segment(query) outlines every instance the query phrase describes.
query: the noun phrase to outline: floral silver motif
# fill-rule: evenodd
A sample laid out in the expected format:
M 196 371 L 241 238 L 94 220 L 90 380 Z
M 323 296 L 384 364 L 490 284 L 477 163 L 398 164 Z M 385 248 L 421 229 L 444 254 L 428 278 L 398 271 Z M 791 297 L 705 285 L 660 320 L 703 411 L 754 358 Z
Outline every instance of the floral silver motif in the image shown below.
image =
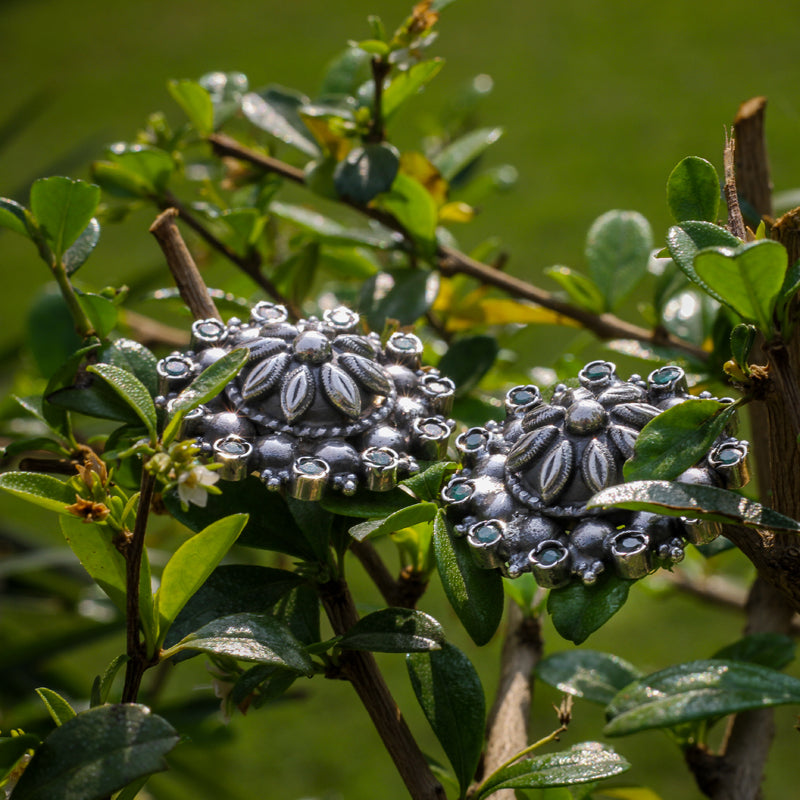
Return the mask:
M 480 566 L 500 569 L 511 578 L 530 571 L 542 586 L 557 587 L 576 579 L 591 585 L 606 568 L 625 578 L 637 579 L 660 566 L 668 567 L 683 558 L 686 539 L 698 545 L 714 539 L 719 529 L 696 521 L 639 512 L 587 510 L 586 503 L 596 492 L 622 481 L 622 464 L 633 455 L 634 444 L 642 428 L 664 410 L 690 397 L 683 369 L 670 365 L 653 371 L 645 381 L 638 374 L 623 382 L 612 362 L 593 361 L 580 371 L 577 386 L 557 385 L 548 404 L 535 386 L 516 386 L 506 394 L 506 421 L 469 429 L 455 439 L 463 465 L 441 492 L 458 534 L 466 537 Z M 746 457 L 749 444 L 724 433 L 703 460 L 678 478 L 685 482 L 737 488 L 747 482 Z
M 223 465 L 218 474 L 224 480 L 240 480 L 255 472 L 270 489 L 286 488 L 295 498 L 319 499 L 329 487 L 352 495 L 360 484 L 373 491 L 386 491 L 419 469 L 417 459 L 437 458 L 445 452 L 455 423 L 446 417 L 456 387 L 435 369 L 421 367 L 422 342 L 412 333 L 395 333 L 384 348 L 377 334 L 363 332 L 359 315 L 344 306 L 324 311 L 322 316 L 291 322 L 284 306 L 263 302 L 255 305 L 247 322 L 234 318 L 226 324 L 216 320 L 200 320 L 193 323 L 191 351 L 171 354 L 159 362 L 161 405 L 167 407 L 198 373 L 233 349 L 246 347 L 250 356 L 241 371 L 218 396 L 185 417 L 184 436 L 196 438 L 207 457 Z

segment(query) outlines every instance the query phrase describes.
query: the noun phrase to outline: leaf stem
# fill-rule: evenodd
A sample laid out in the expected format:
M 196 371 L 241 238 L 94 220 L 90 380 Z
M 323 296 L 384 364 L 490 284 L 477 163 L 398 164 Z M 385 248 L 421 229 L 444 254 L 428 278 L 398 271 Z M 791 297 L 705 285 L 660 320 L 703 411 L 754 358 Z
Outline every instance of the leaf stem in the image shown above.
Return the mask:
M 139 503 L 132 537 L 124 551 L 126 563 L 126 613 L 127 653 L 130 659 L 127 663 L 122 698 L 122 703 L 133 703 L 137 701 L 138 693 L 143 675 L 147 668 L 152 665 L 145 652 L 140 637 L 141 621 L 139 603 L 140 594 L 139 590 L 144 543 L 149 512 L 155 484 L 155 476 L 143 469 L 141 479 Z
M 377 56 L 371 59 L 371 66 L 374 85 L 373 114 L 369 129 L 364 139 L 367 143 L 381 143 L 385 138 L 385 133 L 382 102 L 384 80 L 391 70 L 391 64 L 382 58 Z
M 58 285 L 62 295 L 69 309 L 78 335 L 85 339 L 96 334 L 94 327 L 80 304 L 65 268 L 62 264 L 54 264 L 51 268 L 52 273 Z

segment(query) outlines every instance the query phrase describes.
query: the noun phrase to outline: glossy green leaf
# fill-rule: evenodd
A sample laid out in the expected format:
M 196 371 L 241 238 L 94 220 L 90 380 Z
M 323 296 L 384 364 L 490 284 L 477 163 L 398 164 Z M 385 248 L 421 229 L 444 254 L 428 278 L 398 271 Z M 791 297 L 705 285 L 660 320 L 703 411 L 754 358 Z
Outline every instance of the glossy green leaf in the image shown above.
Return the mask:
M 702 281 L 696 272 L 694 266 L 695 257 L 700 250 L 710 247 L 737 247 L 742 243 L 739 239 L 722 227 L 703 221 L 687 221 L 669 229 L 667 237 L 667 246 L 672 259 L 688 278 L 721 303 L 723 298 Z
M 398 149 L 388 143 L 372 143 L 359 147 L 353 148 L 337 166 L 334 172 L 334 185 L 340 196 L 359 205 L 365 205 L 381 193 L 389 191 L 398 173 L 400 155 Z
M 714 487 L 693 485 L 678 482 L 658 481 L 636 481 L 607 488 L 592 497 L 587 505 L 588 508 L 605 508 L 614 507 L 653 512 L 673 516 L 683 516 L 725 522 L 733 522 L 750 527 L 792 531 L 800 531 L 800 523 L 733 492 Z
M 213 132 L 214 122 L 214 108 L 209 92 L 197 82 L 189 80 L 170 80 L 167 85 L 169 93 L 182 109 L 200 135 L 205 136 Z
M 470 547 L 465 539 L 456 537 L 443 511 L 439 511 L 434 522 L 434 551 L 437 565 L 445 593 L 451 605 L 473 641 L 480 646 L 486 644 L 494 634 L 502 618 L 504 599 L 502 580 L 499 571 L 483 569 L 476 565 Z
M 718 176 L 712 164 L 705 159 L 690 155 L 678 163 L 669 176 L 667 184 L 667 201 L 671 212 L 676 221 L 695 220 L 716 221 L 720 202 L 720 185 Z
M 70 456 L 70 450 L 58 441 L 48 437 L 28 437 L 13 441 L 4 447 L 0 448 L 0 454 L 5 458 L 11 458 L 20 454 L 36 450 L 43 450 L 55 453 L 64 456 Z
M 61 481 L 51 476 L 39 473 L 19 471 L 11 471 L 0 474 L 0 489 L 34 504 L 62 514 L 68 514 L 65 507 L 72 504 L 76 501 L 76 492 Z
M 776 670 L 782 669 L 794 660 L 796 652 L 796 644 L 790 636 L 776 633 L 758 633 L 747 635 L 737 641 L 718 650 L 712 655 L 713 659 L 742 661 L 759 665 Z
M 124 172 L 130 178 L 132 189 L 139 185 L 146 196 L 158 197 L 164 192 L 171 176 L 177 167 L 170 153 L 151 145 L 137 144 L 130 145 L 121 143 L 113 145 L 110 149 L 108 156 L 111 162 Z
M 278 665 L 309 676 L 313 673 L 313 665 L 303 646 L 294 636 L 286 625 L 268 614 L 239 613 L 216 619 L 186 637 L 161 655 L 166 658 L 184 650 L 197 650 L 211 654 L 230 656 L 238 660 Z
M 154 195 L 154 189 L 148 181 L 136 173 L 131 171 L 121 164 L 104 161 L 92 163 L 91 174 L 93 179 L 105 192 L 114 197 L 122 199 L 132 199 L 150 197 Z
M 98 221 L 93 217 L 86 227 L 71 246 L 64 252 L 62 261 L 68 275 L 75 273 L 85 262 L 91 254 L 99 241 L 101 229 Z
M 601 780 L 620 774 L 628 770 L 631 766 L 627 761 L 605 745 L 597 742 L 584 742 L 558 753 L 518 761 L 491 776 L 479 788 L 475 800 L 481 800 L 502 789 L 544 788 L 548 787 L 569 786 Z
M 325 246 L 320 253 L 320 268 L 333 277 L 348 280 L 363 281 L 369 279 L 380 271 L 380 265 L 369 251 L 361 247 Z
M 433 159 L 433 163 L 445 180 L 452 181 L 460 172 L 468 167 L 477 159 L 495 142 L 503 135 L 504 131 L 499 127 L 476 129 L 465 134 L 449 144 L 438 153 Z
M 100 199 L 100 187 L 85 182 L 58 176 L 38 180 L 33 183 L 30 196 L 31 211 L 59 263 L 66 250 L 74 243 L 89 224 L 95 212 Z
M 43 741 L 14 789 L 14 800 L 99 800 L 122 788 L 139 777 L 166 769 L 164 757 L 178 742 L 179 736 L 167 722 L 144 706 L 135 703 L 103 706 L 83 712 L 56 729 Z
M 119 338 L 101 348 L 98 354 L 98 361 L 110 364 L 133 374 L 145 387 L 152 397 L 158 393 L 157 359 L 149 349 L 134 340 L 123 338 Z
M 383 119 L 388 122 L 403 104 L 419 91 L 437 75 L 444 65 L 444 60 L 436 58 L 418 63 L 408 69 L 395 74 L 388 87 L 384 89 L 382 100 Z
M 78 297 L 78 302 L 92 325 L 95 334 L 102 339 L 106 339 L 116 326 L 118 317 L 118 308 L 111 300 L 101 295 L 89 293 L 80 293 Z
M 361 542 L 368 538 L 372 538 L 391 533 L 422 522 L 430 522 L 435 516 L 437 512 L 437 506 L 429 501 L 408 506 L 396 511 L 382 519 L 371 519 L 353 526 L 349 531 L 351 536 L 357 541 Z
M 303 584 L 296 587 L 280 599 L 274 610 L 275 616 L 286 624 L 296 638 L 305 645 L 312 645 L 320 642 L 321 637 L 320 626 L 321 609 L 319 596 L 316 588 L 308 584 Z
M 634 680 L 641 677 L 642 673 L 626 661 L 616 655 L 590 650 L 572 650 L 555 653 L 541 660 L 536 668 L 537 678 L 560 691 L 606 706 L 617 693 Z
M 800 259 L 799 259 L 787 269 L 785 277 L 784 283 L 781 289 L 781 302 L 786 303 L 793 298 L 800 288 Z
M 173 414 L 162 436 L 162 440 L 165 444 L 171 441 L 178 433 L 182 419 L 188 412 L 218 395 L 227 384 L 231 380 L 236 376 L 247 360 L 249 352 L 246 348 L 238 348 L 231 351 L 210 365 L 185 389 L 175 399 L 172 404 Z
M 708 286 L 721 301 L 745 320 L 756 323 L 766 336 L 772 329 L 772 314 L 787 271 L 788 257 L 786 249 L 776 241 L 760 240 L 741 245 L 734 249 L 720 248 L 700 250 L 694 258 L 694 270 L 704 286 Z
M 368 54 L 372 55 L 383 56 L 387 55 L 390 51 L 389 45 L 383 41 L 375 39 L 363 40 L 356 43 L 358 48 Z
M 430 501 L 435 502 L 439 501 L 442 485 L 446 477 L 455 471 L 458 466 L 454 461 L 439 461 L 433 463 L 422 471 L 402 481 L 401 485 L 421 501 Z
M 60 408 L 98 418 L 115 420 L 139 426 L 141 422 L 139 415 L 119 394 L 106 383 L 101 381 L 95 381 L 91 385 L 78 387 L 71 386 L 56 391 L 46 395 L 47 404 Z
M 302 306 L 310 294 L 317 274 L 320 246 L 318 242 L 312 241 L 294 251 L 287 259 L 277 266 L 273 274 L 273 281 L 282 295 L 298 306 Z
M 102 675 L 96 676 L 92 686 L 91 695 L 91 707 L 100 706 L 107 702 L 114 681 L 122 667 L 129 661 L 129 657 L 125 652 L 116 656 L 109 664 Z
M 109 385 L 124 402 L 128 404 L 147 429 L 153 442 L 156 438 L 156 428 L 157 422 L 154 402 L 148 390 L 134 374 L 114 365 L 99 363 L 88 367 L 87 371 L 97 375 Z
M 372 492 L 365 489 L 360 489 L 352 496 L 345 496 L 340 494 L 328 493 L 321 499 L 320 504 L 325 510 L 345 516 L 368 519 L 382 519 L 404 508 L 415 504 L 415 500 L 407 493 L 399 489 L 394 489 L 388 492 Z
M 564 266 L 553 266 L 545 269 L 545 274 L 558 283 L 576 305 L 596 313 L 602 313 L 604 306 L 604 299 L 603 294 L 595 283 L 589 278 L 577 271 Z
M 419 181 L 401 172 L 396 177 L 389 191 L 376 198 L 375 203 L 376 207 L 392 215 L 411 236 L 426 255 L 432 255 L 435 244 L 435 236 L 438 219 L 438 209 L 435 199 Z
M 346 649 L 390 653 L 409 653 L 424 652 L 440 649 L 445 641 L 444 631 L 438 621 L 426 613 L 414 609 L 400 608 L 385 608 L 363 617 L 338 639 L 337 646 Z
M 122 614 L 126 614 L 126 562 L 114 543 L 114 533 L 108 526 L 92 523 L 87 523 L 75 516 L 67 515 L 60 518 L 61 531 L 68 545 L 87 572 Z M 146 550 L 142 558 L 139 586 L 139 605 L 141 622 L 145 640 L 150 649 L 154 648 L 156 638 L 154 606 L 151 584 L 151 573 Z
M 306 561 L 317 561 L 315 551 L 295 522 L 283 498 L 277 493 L 269 491 L 261 480 L 253 475 L 242 481 L 230 482 L 221 481 L 217 484 L 222 494 L 209 496 L 205 507 L 190 505 L 186 509 L 182 508 L 176 493 L 171 492 L 164 495 L 164 502 L 170 514 L 193 531 L 199 532 L 212 523 L 227 516 L 232 508 L 249 515 L 249 520 L 236 544 L 284 553 Z
M 592 280 L 602 293 L 605 301 L 605 310 L 613 310 L 626 297 L 647 273 L 647 267 L 653 244 L 651 229 L 647 220 L 639 212 L 614 210 L 604 214 L 593 223 L 587 236 L 585 252 Z
M 137 797 L 140 797 L 140 792 L 149 780 L 149 776 L 144 776 L 127 785 L 113 800 L 136 800 Z
M 564 587 L 550 591 L 547 602 L 547 608 L 557 632 L 564 638 L 576 644 L 581 644 L 592 633 L 604 625 L 625 603 L 632 582 L 610 574 L 602 574 L 595 584 L 585 584 L 575 581 Z
M 314 554 L 313 560 L 324 563 L 328 560 L 333 524 L 333 515 L 324 509 L 316 502 L 296 499 L 288 496 L 286 502 L 290 513 L 305 540 L 311 548 Z
M 362 288 L 359 304 L 359 311 L 366 316 L 369 325 L 372 330 L 382 330 L 389 319 L 397 320 L 401 325 L 411 325 L 427 312 L 435 300 L 438 289 L 438 278 L 436 274 L 422 269 L 399 269 L 392 272 L 382 272 L 365 282 Z
M 255 246 L 263 232 L 266 221 L 266 217 L 256 208 L 236 208 L 225 210 L 218 218 L 231 229 L 236 238 L 236 246 L 239 252 L 245 253 L 250 249 Z
M 8 198 L 0 198 L 0 227 L 6 228 L 27 238 L 31 238 L 26 219 L 25 208 L 18 203 Z
M 353 95 L 358 87 L 366 77 L 368 70 L 369 58 L 368 54 L 356 47 L 348 46 L 330 61 L 326 67 L 320 91 L 321 96 Z
M 608 721 L 604 731 L 608 736 L 619 736 L 654 728 L 664 728 L 704 719 L 709 719 L 748 710 L 786 704 L 800 704 L 800 680 L 756 664 L 712 659 L 697 661 L 676 665 L 644 677 L 631 684 L 618 694 L 605 710 Z
M 29 749 L 33 749 L 39 745 L 40 741 L 39 737 L 33 734 L 20 734 L 22 735 L 7 737 L 0 737 L 0 781 L 4 778 L 7 773 L 16 763 Z
M 228 551 L 246 525 L 249 517 L 245 514 L 233 514 L 217 521 L 183 543 L 168 561 L 161 576 L 161 583 L 155 598 L 156 614 L 158 622 L 159 641 L 163 642 L 169 627 L 189 600 L 200 588 Z
M 441 373 L 452 379 L 456 386 L 458 395 L 465 394 L 478 385 L 480 381 L 493 366 L 500 349 L 497 341 L 493 336 L 478 335 L 461 338 L 451 343 L 447 351 L 442 357 L 439 363 L 438 368 Z
M 645 425 L 635 442 L 633 458 L 624 464 L 625 481 L 648 480 L 673 480 L 704 458 L 714 443 L 721 435 L 736 413 L 734 405 L 709 399 L 696 399 L 692 398 L 665 410 Z
M 191 596 L 172 624 L 165 640 L 165 646 L 170 647 L 189 634 L 215 619 L 243 612 L 262 613 L 273 607 L 282 598 L 303 582 L 303 578 L 295 572 L 256 565 L 230 564 L 217 567 L 198 590 Z
M 55 691 L 44 687 L 40 687 L 35 690 L 39 697 L 45 705 L 51 717 L 57 726 L 60 726 L 77 715 L 68 701 Z
M 74 320 L 61 294 L 54 285 L 50 285 L 37 292 L 29 309 L 26 328 L 27 344 L 42 375 L 49 379 L 82 347 L 82 338 L 76 333 Z M 77 362 L 69 378 L 71 380 L 77 367 Z
M 314 157 L 320 155 L 320 150 L 298 113 L 298 109 L 309 102 L 308 98 L 296 94 L 288 90 L 273 87 L 258 93 L 250 92 L 242 96 L 241 108 L 246 118 L 255 126 L 267 132 L 281 141 L 299 150 L 309 156 Z
M 406 661 L 413 689 L 425 716 L 448 757 L 463 793 L 474 777 L 482 747 L 485 721 L 485 704 L 483 688 L 477 672 L 467 657 L 453 645 L 445 643 L 440 650 L 424 653 L 408 654 Z
M 755 342 L 757 330 L 754 326 L 747 324 L 741 324 L 734 327 L 731 332 L 730 339 L 731 354 L 734 361 L 744 369 L 749 371 L 749 354 Z

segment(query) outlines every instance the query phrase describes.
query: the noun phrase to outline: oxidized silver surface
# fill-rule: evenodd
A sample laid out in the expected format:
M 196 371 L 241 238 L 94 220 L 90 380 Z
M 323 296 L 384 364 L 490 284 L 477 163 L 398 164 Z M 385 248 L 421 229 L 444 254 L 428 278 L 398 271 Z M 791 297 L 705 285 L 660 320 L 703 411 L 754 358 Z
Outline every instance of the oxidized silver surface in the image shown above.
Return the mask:
M 631 455 L 640 430 L 662 411 L 689 398 L 684 371 L 678 366 L 666 366 L 652 372 L 646 380 L 635 374 L 627 382 L 618 377 L 614 363 L 594 360 L 578 373 L 578 386 L 557 385 L 549 402 L 544 401 L 536 385 L 515 386 L 505 395 L 506 421 L 469 429 L 455 439 L 463 465 L 441 492 L 458 534 L 466 536 L 481 566 L 500 569 L 512 578 L 530 570 L 540 585 L 553 588 L 577 579 L 591 585 L 605 569 L 613 569 L 623 578 L 638 579 L 659 566 L 670 566 L 683 558 L 685 539 L 700 545 L 718 536 L 718 526 L 644 512 L 587 510 L 586 503 L 599 490 L 623 482 L 622 466 Z M 748 443 L 724 434 L 716 442 L 704 459 L 677 478 L 682 482 L 736 488 L 747 482 L 746 461 Z
M 226 324 L 214 319 L 196 321 L 192 327 L 191 351 L 169 355 L 158 363 L 162 401 L 165 406 L 204 369 L 234 348 L 246 347 L 251 355 L 239 374 L 214 399 L 187 415 L 182 436 L 196 438 L 207 456 L 223 465 L 219 475 L 225 480 L 240 480 L 255 472 L 270 490 L 285 487 L 295 498 L 318 500 L 329 486 L 350 496 L 360 484 L 373 491 L 386 491 L 419 469 L 417 460 L 435 460 L 444 457 L 455 422 L 445 416 L 451 409 L 455 386 L 435 369 L 421 367 L 422 342 L 413 333 L 394 333 L 383 347 L 377 333 L 365 334 L 358 314 L 342 306 L 325 312 L 320 320 L 316 317 L 290 322 L 285 307 L 262 301 L 253 307 L 249 322 L 233 318 Z

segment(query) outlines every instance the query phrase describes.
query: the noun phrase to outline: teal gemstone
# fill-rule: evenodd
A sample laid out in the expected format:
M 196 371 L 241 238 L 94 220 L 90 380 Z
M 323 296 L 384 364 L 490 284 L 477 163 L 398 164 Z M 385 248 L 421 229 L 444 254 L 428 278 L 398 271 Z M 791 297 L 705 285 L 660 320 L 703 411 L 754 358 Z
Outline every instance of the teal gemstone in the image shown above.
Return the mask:
M 547 567 L 552 566 L 562 559 L 564 555 L 564 549 L 560 547 L 547 547 L 538 554 L 536 559 L 541 566 Z
M 188 365 L 181 360 L 175 359 L 171 359 L 166 362 L 165 366 L 165 370 L 167 374 L 174 377 L 178 377 L 187 374 L 189 370 Z
M 718 460 L 723 464 L 729 465 L 737 463 L 741 458 L 741 453 L 736 447 L 722 447 L 717 455 Z
M 449 429 L 442 425 L 434 422 L 429 422 L 422 425 L 422 429 L 425 435 L 434 438 L 440 438 L 449 433 Z
M 320 462 L 314 460 L 310 460 L 302 463 L 298 464 L 299 471 L 306 475 L 313 476 L 324 474 L 324 469 Z
M 483 544 L 489 544 L 498 540 L 501 536 L 501 531 L 498 525 L 494 523 L 485 523 L 474 528 L 471 533 L 474 539 Z
M 214 337 L 219 335 L 223 327 L 218 323 L 210 321 L 201 323 L 198 327 L 198 330 L 201 335 L 208 337 Z
M 642 548 L 644 541 L 642 537 L 634 535 L 627 535 L 616 541 L 615 545 L 615 549 L 619 552 L 623 554 L 636 552 Z
M 417 345 L 415 340 L 413 338 L 406 336 L 399 336 L 392 339 L 392 344 L 398 349 L 406 351 L 412 351 L 416 350 Z
M 485 435 L 480 432 L 474 432 L 466 435 L 463 441 L 465 449 L 470 450 L 475 450 L 481 448 L 485 442 Z
M 366 460 L 373 465 L 383 467 L 388 466 L 392 463 L 393 459 L 388 453 L 381 451 L 375 451 L 367 455 Z
M 452 501 L 458 502 L 467 499 L 472 495 L 473 491 L 472 487 L 466 483 L 454 483 L 446 489 L 446 497 Z
M 240 456 L 246 454 L 248 451 L 248 446 L 245 442 L 241 442 L 236 440 L 228 440 L 221 443 L 219 447 L 219 450 L 229 455 Z
M 660 369 L 654 374 L 652 379 L 654 384 L 661 386 L 667 385 L 680 377 L 682 371 L 676 367 L 665 367 Z
M 612 368 L 610 364 L 606 362 L 601 362 L 590 366 L 585 373 L 586 377 L 591 380 L 598 380 L 609 377 L 612 373 Z
M 529 390 L 524 389 L 513 393 L 511 398 L 513 403 L 520 406 L 529 404 L 537 399 L 536 394 Z

